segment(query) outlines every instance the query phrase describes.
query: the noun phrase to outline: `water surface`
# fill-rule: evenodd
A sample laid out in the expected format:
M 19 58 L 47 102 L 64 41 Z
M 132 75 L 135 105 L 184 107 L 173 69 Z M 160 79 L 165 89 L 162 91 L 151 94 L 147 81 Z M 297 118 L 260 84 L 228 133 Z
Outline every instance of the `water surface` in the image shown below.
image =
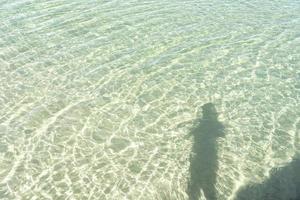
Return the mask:
M 225 200 L 249 198 L 253 200 L 259 200 L 263 197 L 277 200 L 296 199 L 299 195 L 299 176 L 296 177 L 300 146 L 300 3 L 296 0 L 255 0 L 251 1 L 237 0 L 205 0 L 148 0 L 107 1 L 103 0 L 39 0 L 0 0 L 0 199 L 97 199 L 110 200 L 193 199 L 191 192 L 205 198 Z M 202 106 L 211 102 L 219 116 L 207 125 L 200 120 L 205 118 Z M 217 136 L 214 126 L 223 125 L 222 136 Z M 190 134 L 199 125 L 203 134 Z M 279 195 L 264 196 L 272 191 L 278 191 Z M 195 171 L 205 179 L 194 177 Z M 276 184 L 283 179 L 286 184 Z

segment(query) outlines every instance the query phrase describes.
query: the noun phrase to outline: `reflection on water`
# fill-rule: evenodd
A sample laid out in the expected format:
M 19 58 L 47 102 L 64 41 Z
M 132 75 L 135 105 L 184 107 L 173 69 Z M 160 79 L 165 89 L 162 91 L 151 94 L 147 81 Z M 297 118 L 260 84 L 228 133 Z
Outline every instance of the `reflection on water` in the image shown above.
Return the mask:
M 261 183 L 255 184 L 250 184 L 240 190 L 237 195 L 236 200 L 300 200 L 300 159 L 298 157 L 282 168 L 277 168 L 271 171 L 271 175 L 268 179 Z
M 216 200 L 216 192 L 215 188 L 216 178 L 216 172 L 218 168 L 217 151 L 217 145 L 216 141 L 218 137 L 222 137 L 225 133 L 223 131 L 224 127 L 218 120 L 218 115 L 213 103 L 208 103 L 202 106 L 202 118 L 195 127 L 190 134 L 193 135 L 193 140 L 192 154 L 190 158 L 190 179 L 188 187 L 188 194 L 190 200 L 198 200 L 200 196 L 202 190 L 207 200 Z

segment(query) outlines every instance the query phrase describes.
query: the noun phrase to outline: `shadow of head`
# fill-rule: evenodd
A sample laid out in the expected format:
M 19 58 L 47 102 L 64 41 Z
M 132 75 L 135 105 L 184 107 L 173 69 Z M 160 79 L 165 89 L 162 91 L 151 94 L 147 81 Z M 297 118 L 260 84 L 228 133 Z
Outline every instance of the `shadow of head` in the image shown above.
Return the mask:
M 255 184 L 250 184 L 246 186 L 239 190 L 236 196 L 235 200 L 261 200 L 259 199 L 268 200 L 300 200 L 300 160 L 298 157 L 285 166 L 280 168 L 276 168 L 271 170 L 271 174 L 269 178 L 267 178 L 264 182 Z
M 202 108 L 202 117 L 203 115 L 202 119 L 204 119 L 217 120 L 218 116 L 217 110 L 216 109 L 214 105 L 215 104 L 209 103 L 207 103 L 203 105 Z

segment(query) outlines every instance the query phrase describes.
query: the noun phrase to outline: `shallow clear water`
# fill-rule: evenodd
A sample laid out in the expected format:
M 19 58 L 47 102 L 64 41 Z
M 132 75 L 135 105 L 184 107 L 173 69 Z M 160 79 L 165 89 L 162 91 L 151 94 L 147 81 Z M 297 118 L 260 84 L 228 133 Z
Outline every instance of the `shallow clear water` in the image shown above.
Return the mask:
M 0 199 L 94 199 L 109 200 L 194 199 L 193 194 L 200 194 L 202 199 L 270 199 L 294 199 L 299 196 L 300 174 L 299 161 L 300 141 L 300 2 L 296 0 L 237 1 L 229 0 L 191 0 L 185 1 L 173 0 L 129 1 L 82 0 L 70 1 L 64 0 L 42 1 L 32 0 L 0 0 Z M 205 112 L 204 105 L 212 105 L 212 109 Z M 216 116 L 207 121 L 206 116 Z

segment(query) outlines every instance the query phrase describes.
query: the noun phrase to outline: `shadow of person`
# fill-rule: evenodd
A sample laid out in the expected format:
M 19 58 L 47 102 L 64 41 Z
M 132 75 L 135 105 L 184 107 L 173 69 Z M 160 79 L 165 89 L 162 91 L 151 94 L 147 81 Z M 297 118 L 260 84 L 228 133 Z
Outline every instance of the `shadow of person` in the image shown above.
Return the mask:
M 300 200 L 300 158 L 291 160 L 293 161 L 281 168 L 276 168 L 271 170 L 270 177 L 261 183 L 255 184 L 250 184 L 240 189 L 237 194 L 235 199 L 238 200 Z
M 193 141 L 192 152 L 190 158 L 190 177 L 187 190 L 188 195 L 190 200 L 198 200 L 201 195 L 201 189 L 206 199 L 207 200 L 216 200 L 216 191 L 215 187 L 216 179 L 216 173 L 218 168 L 217 145 L 216 141 L 218 137 L 224 137 L 224 127 L 218 120 L 218 114 L 213 103 L 208 103 L 202 106 L 202 119 L 200 119 L 190 133 L 191 136 L 193 136 Z

